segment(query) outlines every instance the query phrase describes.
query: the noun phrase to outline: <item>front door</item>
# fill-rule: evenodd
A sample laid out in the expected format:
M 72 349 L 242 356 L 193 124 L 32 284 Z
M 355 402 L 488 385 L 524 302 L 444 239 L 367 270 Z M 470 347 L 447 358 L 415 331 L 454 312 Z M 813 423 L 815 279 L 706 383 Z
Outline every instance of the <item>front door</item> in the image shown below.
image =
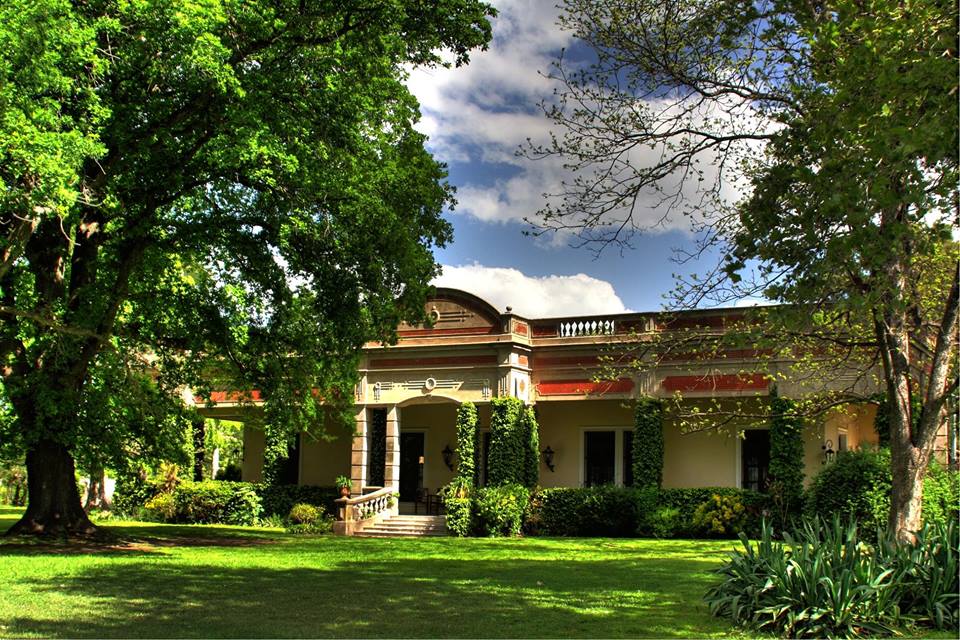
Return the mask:
M 423 485 L 424 433 L 413 432 L 400 434 L 400 471 L 399 488 L 401 501 L 416 501 L 417 494 Z

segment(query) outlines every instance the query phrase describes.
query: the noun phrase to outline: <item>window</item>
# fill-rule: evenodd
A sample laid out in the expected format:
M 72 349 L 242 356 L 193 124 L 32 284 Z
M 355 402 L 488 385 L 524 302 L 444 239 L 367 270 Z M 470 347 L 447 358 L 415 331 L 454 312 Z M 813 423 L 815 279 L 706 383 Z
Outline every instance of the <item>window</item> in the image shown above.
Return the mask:
M 746 430 L 741 445 L 742 477 L 741 488 L 750 490 L 765 492 L 768 488 L 770 441 L 768 430 Z
M 589 487 L 616 483 L 616 431 L 584 431 L 584 466 L 583 485 Z
M 846 431 L 839 431 L 837 438 L 837 452 L 844 452 L 848 450 L 848 437 Z

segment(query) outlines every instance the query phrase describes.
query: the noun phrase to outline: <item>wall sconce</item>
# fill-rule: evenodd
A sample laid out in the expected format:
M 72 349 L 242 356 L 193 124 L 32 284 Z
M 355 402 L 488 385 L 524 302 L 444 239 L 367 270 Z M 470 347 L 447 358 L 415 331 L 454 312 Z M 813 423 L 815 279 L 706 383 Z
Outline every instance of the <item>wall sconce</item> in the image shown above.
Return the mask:
M 828 439 L 824 443 L 821 447 L 823 451 L 823 457 L 822 464 L 827 464 L 833 461 L 835 454 L 833 447 L 832 441 Z
M 443 461 L 449 470 L 453 471 L 454 467 L 453 463 L 453 459 L 454 451 L 450 447 L 448 443 L 441 452 Z
M 554 457 L 555 453 L 549 445 L 542 451 L 544 462 L 547 467 L 551 472 L 555 471 L 554 461 Z

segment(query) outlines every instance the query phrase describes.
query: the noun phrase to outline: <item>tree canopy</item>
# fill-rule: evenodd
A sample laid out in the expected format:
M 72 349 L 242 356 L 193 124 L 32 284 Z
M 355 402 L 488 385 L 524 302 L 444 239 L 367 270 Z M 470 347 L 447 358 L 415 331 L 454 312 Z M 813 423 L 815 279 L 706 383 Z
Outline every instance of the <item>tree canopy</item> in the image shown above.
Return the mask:
M 400 319 L 417 320 L 436 266 L 430 249 L 451 240 L 451 229 L 439 213 L 453 202 L 445 171 L 424 149 L 425 137 L 412 128 L 419 116 L 417 103 L 403 83 L 410 66 L 439 64 L 447 51 L 459 66 L 490 39 L 491 6 L 474 0 L 360 2 L 211 0 L 73 3 L 65 0 L 4 0 L 0 6 L 0 177 L 0 223 L 6 236 L 0 242 L 0 356 L 3 398 L 12 418 L 2 422 L 2 446 L 26 452 L 31 504 L 16 530 L 89 529 L 73 484 L 74 455 L 119 461 L 130 455 L 161 455 L 188 410 L 179 396 L 188 387 L 203 395 L 213 387 L 258 391 L 266 401 L 267 420 L 292 431 L 320 429 L 325 407 L 341 407 L 352 400 L 358 348 L 367 340 L 390 340 Z
M 629 242 L 632 234 L 650 229 L 645 197 L 657 193 L 658 216 L 687 215 L 697 244 L 680 259 L 709 255 L 721 258 L 703 274 L 679 281 L 674 302 L 682 307 L 731 302 L 755 294 L 792 305 L 766 318 L 778 320 L 785 335 L 813 336 L 868 368 L 890 399 L 894 493 L 891 525 L 902 535 L 918 528 L 920 483 L 946 403 L 957 388 L 958 244 L 958 44 L 956 3 L 939 0 L 844 0 L 816 3 L 773 0 L 641 0 L 592 2 L 567 0 L 561 20 L 595 55 L 586 65 L 560 60 L 553 75 L 561 83 L 557 101 L 545 110 L 560 130 L 549 145 L 527 149 L 534 156 L 561 155 L 576 176 L 541 213 L 542 229 L 576 230 L 585 242 L 605 245 Z M 919 419 L 911 420 L 911 392 L 924 398 Z

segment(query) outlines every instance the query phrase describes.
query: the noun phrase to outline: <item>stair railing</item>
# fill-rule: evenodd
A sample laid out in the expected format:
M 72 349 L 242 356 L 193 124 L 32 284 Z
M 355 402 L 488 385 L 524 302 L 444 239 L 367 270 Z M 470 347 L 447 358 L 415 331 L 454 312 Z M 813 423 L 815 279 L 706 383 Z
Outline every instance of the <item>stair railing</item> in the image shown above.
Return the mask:
M 346 497 L 335 500 L 337 507 L 336 521 L 334 525 L 334 533 L 341 535 L 352 535 L 360 531 L 364 526 L 375 523 L 398 513 L 398 504 L 394 487 L 385 487 L 371 493 L 355 497 Z

